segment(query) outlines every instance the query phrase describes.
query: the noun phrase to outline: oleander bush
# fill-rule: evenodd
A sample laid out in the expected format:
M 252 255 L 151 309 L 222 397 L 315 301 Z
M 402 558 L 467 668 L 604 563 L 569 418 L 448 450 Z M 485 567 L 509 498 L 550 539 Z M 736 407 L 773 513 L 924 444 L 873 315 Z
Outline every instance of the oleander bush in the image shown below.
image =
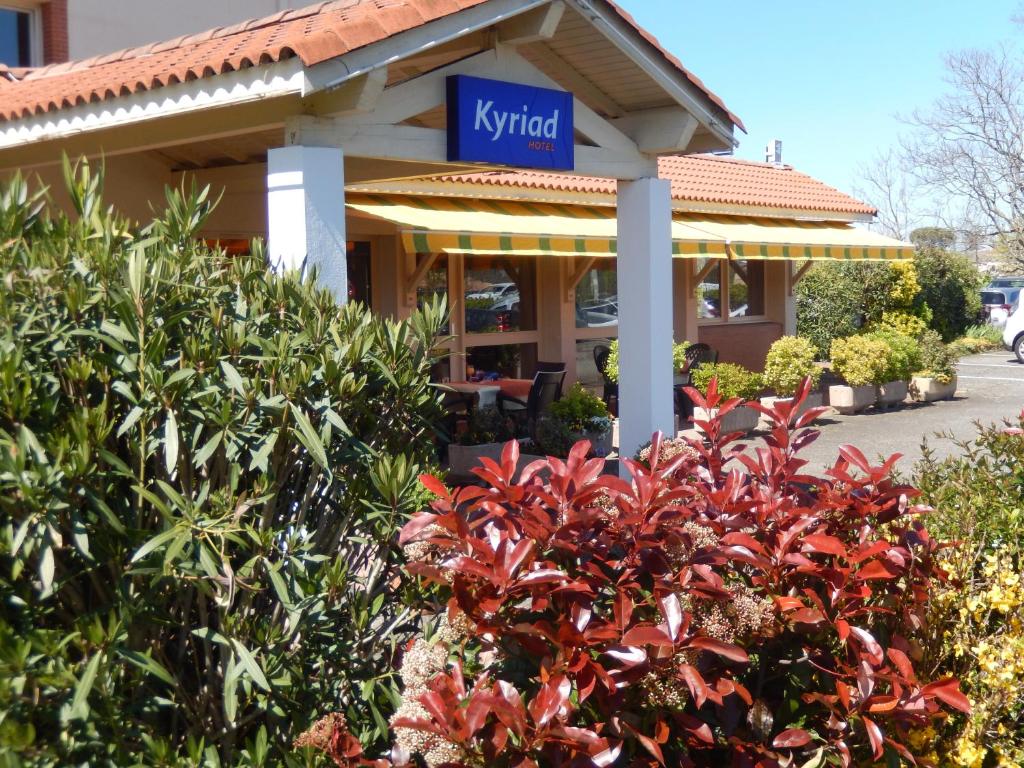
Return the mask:
M 940 334 L 944 341 L 948 342 L 961 336 L 971 324 L 975 322 L 981 309 L 980 292 L 988 280 L 965 255 L 921 244 L 916 251 L 914 259 L 920 290 L 914 302 L 914 312 L 920 315 L 926 308 L 930 317 L 929 326 Z
M 787 336 L 779 339 L 772 344 L 766 356 L 763 378 L 764 386 L 773 389 L 779 397 L 792 397 L 806 377 L 811 377 L 812 386 L 817 386 L 823 371 L 815 364 L 816 350 L 810 340 L 796 336 Z
M 830 352 L 832 370 L 850 386 L 860 386 L 885 383 L 889 367 L 890 347 L 885 341 L 865 335 L 858 335 L 845 338 L 838 338 L 832 341 Z
M 717 381 L 718 391 L 723 398 L 741 398 L 745 400 L 752 400 L 758 397 L 764 389 L 764 381 L 762 375 L 737 364 L 731 363 L 707 363 L 695 368 L 691 374 L 692 384 L 702 395 L 707 396 L 712 380 Z
M 405 629 L 397 530 L 425 501 L 416 476 L 432 466 L 434 426 L 440 414 L 440 394 L 428 383 L 434 340 L 445 314 L 435 305 L 399 324 L 374 317 L 362 306 L 338 307 L 329 293 L 294 275 L 268 272 L 259 242 L 251 256 L 229 257 L 196 238 L 213 205 L 206 191 L 168 191 L 166 210 L 140 229 L 102 205 L 102 172 L 65 164 L 72 216 L 49 210 L 47 200 L 17 177 L 0 187 L 0 627 L 0 764 L 7 766 L 252 766 L 296 764 L 291 737 L 324 709 L 345 712 L 365 744 L 383 741 L 399 690 L 390 668 Z
M 974 708 L 972 718 L 960 716 L 914 735 L 942 766 L 980 768 L 1024 765 L 1024 581 L 1021 576 L 1024 565 L 1024 413 L 1011 425 L 983 426 L 975 438 L 958 443 L 955 456 L 940 459 L 929 448 L 914 471 L 913 480 L 922 492 L 921 501 L 935 508 L 926 518 L 933 535 L 955 540 L 958 544 L 941 552 L 939 564 L 951 576 L 932 601 L 926 642 L 922 642 L 923 667 L 933 674 L 958 676 Z
M 953 348 L 943 343 L 941 337 L 937 331 L 927 330 L 921 334 L 919 341 L 920 359 L 918 370 L 914 371 L 914 375 L 933 378 L 944 384 L 951 382 L 956 373 L 956 367 L 958 360 L 958 356 Z
M 884 343 L 888 348 L 888 353 L 885 360 L 885 368 L 882 374 L 883 382 L 900 381 L 908 381 L 912 373 L 921 367 L 921 353 L 920 346 L 916 338 L 904 334 L 893 330 L 877 330 L 866 334 L 867 338 L 875 339 Z
M 482 486 L 451 492 L 433 477 L 422 480 L 438 500 L 402 529 L 411 573 L 423 580 L 422 635 L 406 649 L 400 665 L 405 695 L 392 725 L 396 743 L 387 757 L 363 749 L 340 716 L 328 714 L 298 745 L 322 749 L 340 766 L 619 766 L 762 767 L 898 764 L 922 755 L 912 744 L 917 734 L 968 707 L 955 679 L 931 677 L 919 662 L 930 594 L 943 580 L 934 558 L 942 553 L 910 499 L 917 493 L 889 475 L 896 457 L 876 467 L 853 447 L 845 447 L 827 476 L 808 477 L 798 451 L 815 437 L 806 427 L 824 408 L 796 417 L 808 390 L 804 386 L 793 403 L 762 409 L 775 426 L 757 455 L 727 441 L 717 417 L 708 424 L 708 440 L 665 446 L 657 436 L 642 461 L 626 461 L 631 481 L 603 475 L 604 461 L 586 459 L 587 444 L 576 445 L 567 461 L 537 461 L 516 478 L 517 446 L 510 442 L 500 462 L 487 461 L 476 471 Z M 707 400 L 691 389 L 697 405 L 726 414 L 741 401 L 722 401 L 712 383 Z

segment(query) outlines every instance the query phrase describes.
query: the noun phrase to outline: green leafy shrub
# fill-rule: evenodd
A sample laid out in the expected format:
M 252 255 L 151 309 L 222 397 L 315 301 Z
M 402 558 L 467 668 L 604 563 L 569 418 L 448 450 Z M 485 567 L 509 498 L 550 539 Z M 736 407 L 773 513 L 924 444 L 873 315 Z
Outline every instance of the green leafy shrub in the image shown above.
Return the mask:
M 781 397 L 791 397 L 805 378 L 810 377 L 815 387 L 821 378 L 821 369 L 815 364 L 816 350 L 809 340 L 799 337 L 790 336 L 781 338 L 772 344 L 766 357 L 763 379 L 764 385 L 772 389 Z
M 832 342 L 830 352 L 832 370 L 851 386 L 860 386 L 885 383 L 889 364 L 890 348 L 886 342 L 867 336 L 862 335 L 836 339 Z
M 600 431 L 610 427 L 609 411 L 603 400 L 584 388 L 578 381 L 560 400 L 551 404 L 548 410 L 550 416 L 563 422 L 571 431 L 579 433 L 596 429 Z
M 876 330 L 899 333 L 916 339 L 928 330 L 928 321 L 924 318 L 904 311 L 885 311 L 879 323 L 873 325 L 872 330 Z
M 562 458 L 567 457 L 570 451 L 579 438 L 578 434 L 574 433 L 565 422 L 549 415 L 543 415 L 537 421 L 534 437 L 536 445 L 536 451 L 542 455 Z
M 957 541 L 958 545 L 945 550 L 940 564 L 951 575 L 951 583 L 932 596 L 928 636 L 923 639 L 924 664 L 941 676 L 958 676 L 975 709 L 970 718 L 960 716 L 919 733 L 919 739 L 934 751 L 941 765 L 974 766 L 1024 766 L 1024 580 L 1020 577 L 1024 564 L 1024 413 L 1013 426 L 991 425 L 982 428 L 975 439 L 958 443 L 952 457 L 941 459 L 926 447 L 924 460 L 914 468 L 914 481 L 922 493 L 921 501 L 933 508 L 925 518 L 934 536 Z
M 1003 348 L 1002 330 L 995 326 L 987 324 L 974 324 L 966 328 L 962 337 L 955 340 L 950 346 L 960 357 Z
M 473 409 L 470 415 L 466 431 L 457 436 L 457 442 L 462 445 L 479 445 L 497 442 L 506 442 L 516 437 L 514 424 L 495 407 Z
M 980 293 L 986 279 L 966 256 L 937 248 L 925 246 L 917 249 L 914 261 L 921 290 L 914 303 L 915 313 L 920 314 L 922 308 L 928 308 L 931 314 L 930 327 L 939 332 L 944 341 L 948 342 L 961 336 L 976 319 L 981 308 Z
M 692 372 L 692 384 L 702 395 L 707 396 L 709 384 L 713 378 L 718 378 L 718 394 L 725 399 L 729 399 L 738 397 L 744 400 L 752 400 L 759 397 L 764 388 L 764 381 L 762 375 L 749 370 L 737 364 L 729 363 L 702 364 Z
M 829 350 L 834 339 L 848 337 L 871 325 L 880 322 L 885 312 L 897 311 L 918 313 L 906 301 L 916 288 L 915 272 L 899 263 L 871 262 L 822 262 L 815 265 L 797 285 L 795 290 L 797 307 L 797 334 L 810 340 L 822 355 Z
M 619 376 L 619 339 L 613 339 L 609 346 L 610 350 L 605 368 L 605 372 L 610 380 L 614 382 L 618 382 Z M 691 345 L 690 341 L 684 341 L 673 344 L 673 368 L 676 373 L 684 369 L 686 362 L 686 351 Z
M 920 376 L 933 378 L 944 384 L 948 384 L 956 374 L 957 355 L 951 347 L 943 343 L 941 337 L 937 331 L 927 330 L 921 334 L 919 341 L 920 355 L 919 369 L 913 373 Z
M 884 382 L 909 380 L 911 374 L 919 369 L 921 364 L 921 358 L 920 347 L 916 339 L 901 333 L 889 330 L 879 330 L 865 335 L 869 338 L 876 339 L 886 344 L 888 348 L 885 369 L 882 375 Z
M 387 719 L 398 694 L 390 664 L 405 633 L 402 606 L 393 596 L 403 558 L 395 543 L 395 531 L 425 500 L 416 476 L 432 465 L 434 425 L 440 414 L 440 395 L 429 383 L 432 348 L 445 313 L 434 305 L 401 324 L 378 318 L 359 305 L 341 306 L 311 282 L 268 272 L 259 242 L 251 256 L 228 257 L 195 238 L 213 207 L 205 191 L 168 192 L 166 212 L 141 231 L 106 209 L 101 200 L 102 176 L 84 165 L 65 169 L 74 215 L 45 214 L 46 201 L 15 177 L 0 194 L 0 507 L 0 764 L 43 766 L 96 765 L 281 765 L 296 729 L 327 711 L 345 712 L 368 745 L 387 737 Z

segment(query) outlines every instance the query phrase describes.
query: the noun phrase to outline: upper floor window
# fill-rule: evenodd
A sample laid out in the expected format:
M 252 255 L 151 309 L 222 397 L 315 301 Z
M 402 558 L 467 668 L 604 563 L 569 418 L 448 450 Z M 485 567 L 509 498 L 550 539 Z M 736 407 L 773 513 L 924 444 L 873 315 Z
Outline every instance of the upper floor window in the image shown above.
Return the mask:
M 12 67 L 27 67 L 39 64 L 41 57 L 36 38 L 37 16 L 36 11 L 5 7 L 0 6 L 0 63 Z

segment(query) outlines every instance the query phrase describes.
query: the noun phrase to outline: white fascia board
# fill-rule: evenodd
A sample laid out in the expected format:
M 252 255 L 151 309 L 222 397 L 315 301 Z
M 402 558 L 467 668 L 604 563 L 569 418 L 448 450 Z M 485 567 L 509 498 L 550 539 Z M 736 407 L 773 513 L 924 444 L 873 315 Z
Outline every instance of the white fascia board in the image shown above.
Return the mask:
M 301 93 L 304 79 L 304 67 L 299 59 L 293 58 L 284 61 L 162 87 L 100 102 L 80 105 L 0 124 L 0 149 L 15 147 L 39 141 L 64 138 L 81 133 L 216 108 Z
M 739 142 L 734 136 L 731 127 L 727 127 L 705 102 L 710 101 L 706 95 L 699 93 L 697 88 L 676 68 L 657 59 L 657 55 L 644 50 L 646 43 L 639 42 L 637 31 L 615 14 L 609 11 L 600 0 L 569 0 L 585 18 L 613 44 L 657 82 L 674 100 L 682 106 L 727 147 L 737 147 Z

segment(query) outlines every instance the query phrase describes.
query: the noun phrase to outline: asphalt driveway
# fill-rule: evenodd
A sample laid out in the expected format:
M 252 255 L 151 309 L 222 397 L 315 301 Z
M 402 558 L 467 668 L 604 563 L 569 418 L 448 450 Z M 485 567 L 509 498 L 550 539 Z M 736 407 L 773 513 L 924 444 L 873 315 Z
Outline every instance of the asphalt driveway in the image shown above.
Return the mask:
M 956 446 L 946 433 L 958 439 L 970 439 L 976 432 L 975 422 L 988 423 L 1014 418 L 1024 410 L 1024 368 L 1011 353 L 999 351 L 967 357 L 960 362 L 958 372 L 959 386 L 955 400 L 924 404 L 909 404 L 892 411 L 869 411 L 860 415 L 843 416 L 833 413 L 825 416 L 821 423 L 821 437 L 802 453 L 815 471 L 820 471 L 835 461 L 840 444 L 854 444 L 870 458 L 900 453 L 904 455 L 897 467 L 907 473 L 921 456 L 921 442 L 926 439 L 937 456 L 947 456 L 956 452 Z

